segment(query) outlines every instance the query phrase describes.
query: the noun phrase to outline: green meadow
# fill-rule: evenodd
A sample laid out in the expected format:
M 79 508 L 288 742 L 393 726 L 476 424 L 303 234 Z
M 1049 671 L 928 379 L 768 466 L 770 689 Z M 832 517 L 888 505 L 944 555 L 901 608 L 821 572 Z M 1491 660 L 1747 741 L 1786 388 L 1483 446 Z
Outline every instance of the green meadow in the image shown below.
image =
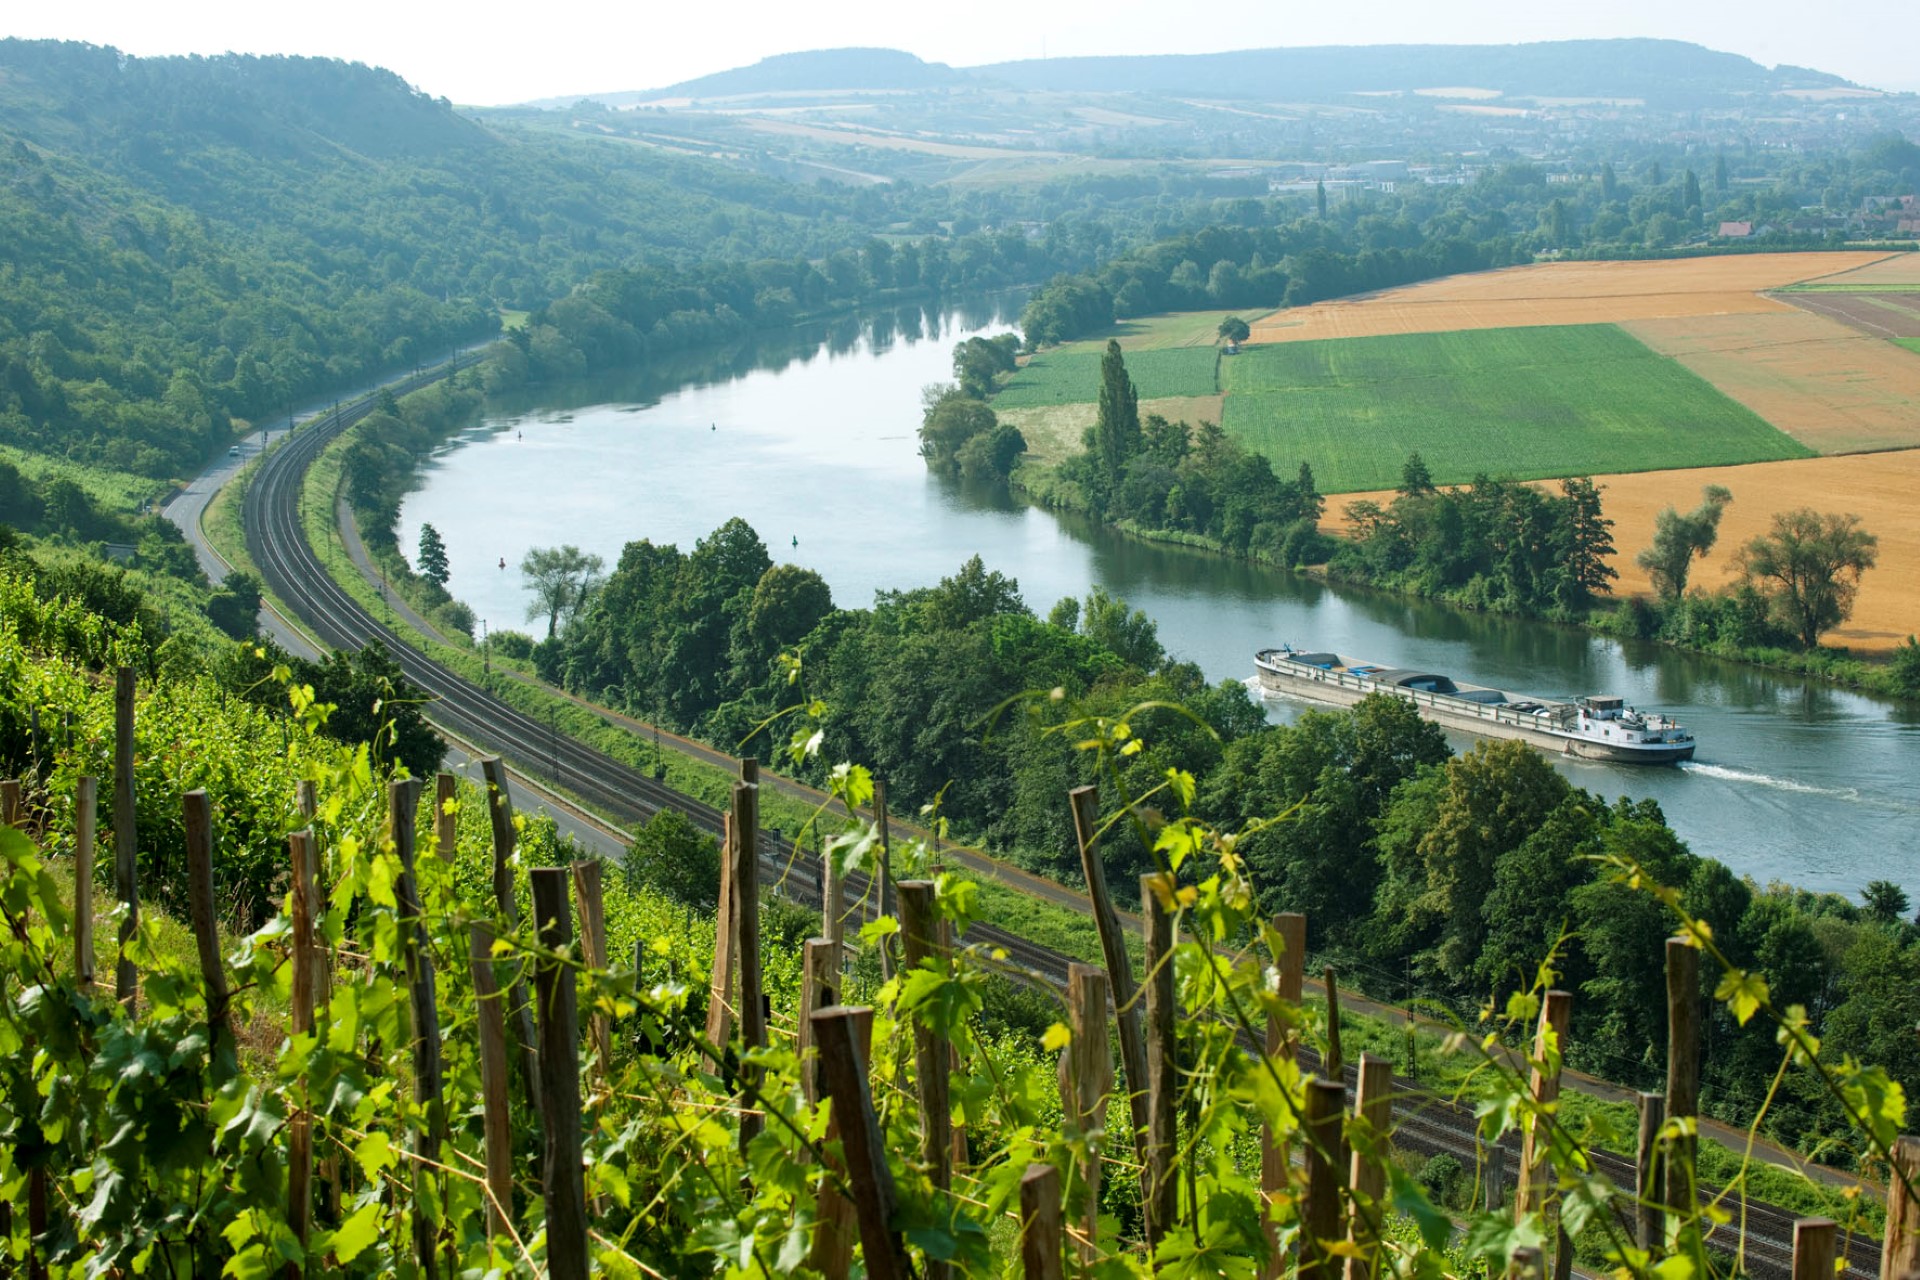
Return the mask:
M 1091 403 L 1097 399 L 1103 350 L 1063 348 L 1035 355 L 1014 374 L 992 401 L 996 409 L 1038 408 L 1060 404 Z M 1217 393 L 1216 370 L 1221 357 L 1211 345 L 1129 351 L 1125 354 L 1126 365 L 1141 400 L 1211 396 Z
M 1420 453 L 1438 484 L 1465 483 L 1480 473 L 1522 480 L 1808 458 L 1813 453 L 1692 373 L 1610 324 L 1461 331 L 1254 346 L 1223 360 L 1224 428 L 1244 445 L 1269 457 L 1279 473 L 1290 475 L 1305 459 L 1324 493 L 1392 488 L 1409 453 Z

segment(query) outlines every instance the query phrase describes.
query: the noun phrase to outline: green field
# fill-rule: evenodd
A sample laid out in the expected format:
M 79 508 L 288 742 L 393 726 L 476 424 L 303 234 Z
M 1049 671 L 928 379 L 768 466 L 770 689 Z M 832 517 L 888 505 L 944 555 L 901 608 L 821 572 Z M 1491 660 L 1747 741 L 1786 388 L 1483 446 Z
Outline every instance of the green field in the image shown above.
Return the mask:
M 1101 349 L 1062 349 L 1038 354 L 1016 372 L 992 403 L 996 409 L 1030 408 L 1097 401 L 1100 382 Z M 1215 380 L 1219 354 L 1212 346 L 1182 346 L 1129 352 L 1124 359 L 1140 400 L 1212 396 L 1219 391 Z
M 1898 338 L 1893 340 L 1895 344 L 1920 354 L 1920 338 Z
M 1480 330 L 1254 346 L 1225 361 L 1225 429 L 1245 445 L 1268 456 L 1281 474 L 1291 474 L 1304 458 L 1325 493 L 1392 488 L 1409 453 L 1419 451 L 1438 484 L 1465 483 L 1478 474 L 1527 479 L 1744 463 L 1816 456 L 1681 366 L 1609 324 Z

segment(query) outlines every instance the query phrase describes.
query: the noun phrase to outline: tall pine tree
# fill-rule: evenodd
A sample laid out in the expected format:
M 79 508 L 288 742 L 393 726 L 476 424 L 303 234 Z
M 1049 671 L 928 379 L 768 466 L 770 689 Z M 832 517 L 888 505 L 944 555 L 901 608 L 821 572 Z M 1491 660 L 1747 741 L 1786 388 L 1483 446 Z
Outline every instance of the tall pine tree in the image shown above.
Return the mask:
M 444 589 L 450 578 L 450 567 L 444 541 L 432 524 L 422 524 L 420 533 L 416 568 L 419 576 L 434 585 Z

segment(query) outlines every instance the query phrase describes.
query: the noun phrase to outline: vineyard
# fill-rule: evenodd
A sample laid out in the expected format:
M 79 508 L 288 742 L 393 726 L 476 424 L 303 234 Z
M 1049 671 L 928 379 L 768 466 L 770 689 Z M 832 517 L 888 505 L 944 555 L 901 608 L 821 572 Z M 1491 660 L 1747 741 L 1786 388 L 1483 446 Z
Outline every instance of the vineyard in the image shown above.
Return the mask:
M 1920 1265 L 1904 1097 L 1880 1070 L 1822 1054 L 1799 1009 L 1774 1007 L 1764 977 L 1727 963 L 1707 925 L 1625 859 L 1613 873 L 1670 907 L 1668 1090 L 1645 1098 L 1639 1165 L 1606 1161 L 1557 1095 L 1571 996 L 1554 989 L 1551 955 L 1531 984 L 1448 1035 L 1488 1150 L 1518 1138 L 1509 1202 L 1493 1170 L 1421 1163 L 1423 1114 L 1449 1101 L 1405 1089 L 1383 1057 L 1344 1064 L 1339 1017 L 1304 1003 L 1305 918 L 1262 918 L 1233 832 L 1188 817 L 1194 779 L 1174 768 L 1151 794 L 1124 795 L 1112 764 L 1140 750 L 1127 719 L 1070 720 L 1063 730 L 1099 761 L 1102 786 L 1065 794 L 1106 960 L 1049 981 L 1028 946 L 979 922 L 977 891 L 917 840 L 893 840 L 873 778 L 856 765 L 834 770 L 834 803 L 817 814 L 823 857 L 763 858 L 756 768 L 733 784 L 719 848 L 691 836 L 677 847 L 689 873 L 705 867 L 718 897 L 710 912 L 678 905 L 518 816 L 497 760 L 483 788 L 392 775 L 379 743 L 347 747 L 319 735 L 331 709 L 292 685 L 284 718 L 227 697 L 173 653 L 0 572 L 0 908 L 9 927 L 0 941 L 0 1228 L 16 1270 L 33 1275 L 1098 1275 L 1568 1275 L 1573 1264 L 1665 1277 L 1747 1274 L 1826 1277 L 1871 1255 L 1864 1197 L 1847 1223 L 1802 1221 L 1787 1258 L 1752 1243 L 1741 1168 L 1722 1190 L 1695 1181 L 1694 1140 L 1702 995 L 1779 1027 L 1782 1070 L 1813 1068 L 1845 1109 L 1866 1162 L 1894 1176 L 1881 1274 L 1908 1276 Z M 1101 851 L 1134 840 L 1153 853 L 1138 887 L 1142 938 L 1128 938 Z M 1044 1035 L 1020 1034 L 987 1008 L 1011 980 L 1052 1010 Z M 791 736 L 796 755 L 818 740 L 803 718 Z M 778 896 L 804 889 L 817 915 Z

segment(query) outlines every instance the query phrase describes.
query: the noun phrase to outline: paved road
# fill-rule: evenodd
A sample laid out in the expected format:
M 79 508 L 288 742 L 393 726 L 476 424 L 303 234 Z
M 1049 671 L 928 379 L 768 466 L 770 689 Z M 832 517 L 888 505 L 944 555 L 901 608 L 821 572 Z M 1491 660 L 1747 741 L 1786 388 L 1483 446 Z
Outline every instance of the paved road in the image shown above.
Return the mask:
M 300 613 L 317 638 L 329 645 L 353 649 L 377 637 L 392 651 L 408 678 L 434 697 L 433 719 L 456 735 L 538 772 L 553 763 L 568 790 L 625 824 L 667 807 L 676 808 L 709 833 L 720 830 L 719 812 L 569 738 L 554 739 L 551 730 L 402 643 L 332 581 L 307 544 L 298 521 L 298 487 L 303 473 L 334 431 L 328 423 L 300 431 L 262 460 L 246 497 L 245 520 L 250 551 L 271 589 Z M 1475 1117 L 1451 1103 L 1409 1091 L 1396 1104 L 1406 1144 L 1413 1150 L 1448 1151 L 1472 1167 Z M 1749 1205 L 1747 1246 L 1750 1273 L 1768 1280 L 1790 1274 L 1791 1216 L 1780 1211 Z M 763 833 L 759 862 L 763 873 L 792 895 L 818 901 L 819 867 L 809 856 L 766 839 Z M 1064 976 L 1068 958 L 988 926 L 978 926 L 970 936 L 1008 951 L 1014 964 L 1057 984 Z M 963 848 L 949 848 L 944 855 L 973 874 L 1018 880 L 1046 897 L 1087 910 L 1082 896 Z M 1848 1275 L 1870 1278 L 1877 1271 L 1878 1248 L 1854 1242 Z M 859 915 L 872 907 L 867 885 L 857 877 L 849 886 Z M 1607 1173 L 1630 1187 L 1630 1163 L 1604 1156 Z

